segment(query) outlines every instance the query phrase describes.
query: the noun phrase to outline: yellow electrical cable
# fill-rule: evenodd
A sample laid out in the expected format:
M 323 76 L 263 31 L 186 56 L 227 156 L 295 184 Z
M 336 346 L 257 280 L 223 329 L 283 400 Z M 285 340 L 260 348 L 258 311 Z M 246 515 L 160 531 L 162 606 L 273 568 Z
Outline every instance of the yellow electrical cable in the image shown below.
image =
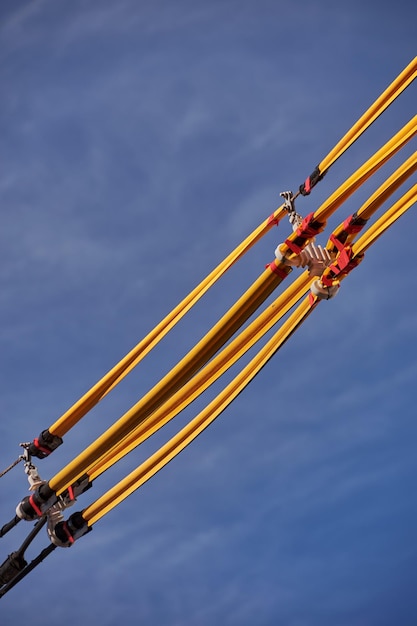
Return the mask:
M 386 109 L 413 81 L 417 75 L 417 55 L 408 65 L 369 108 L 330 152 L 321 162 L 318 167 L 322 174 L 328 170 L 335 162 L 357 139 Z
M 282 279 L 282 277 L 267 269 L 252 286 L 229 310 L 209 332 L 168 374 L 101 436 L 49 481 L 49 486 L 58 494 L 65 490 L 105 454 L 149 416 L 183 385 L 214 355 L 272 292 Z M 409 123 L 390 141 L 376 153 L 375 158 L 370 159 L 357 172 L 369 172 L 365 166 L 371 162 L 373 172 L 406 142 L 416 130 L 417 115 L 413 124 Z M 359 175 L 355 173 L 349 179 L 351 186 L 344 183 L 340 188 L 345 199 L 358 186 Z M 276 260 L 270 265 L 282 272 L 289 274 L 291 268 Z M 336 199 L 337 191 L 332 194 L 331 206 L 335 211 L 339 205 Z M 327 218 L 330 214 L 327 200 L 317 212 L 322 212 L 322 207 L 325 207 Z
M 385 144 L 357 170 L 322 204 L 320 208 L 315 211 L 312 220 L 321 224 L 320 232 L 324 229 L 327 220 L 343 202 L 396 153 L 417 133 L 417 114 L 394 136 Z M 282 255 L 290 259 L 295 257 L 297 253 L 291 252 L 290 244 L 298 238 L 297 231 L 290 235 L 286 241 L 279 248 Z
M 384 233 L 386 229 L 390 227 L 396 221 L 412 206 L 417 202 L 417 184 L 415 184 L 389 209 L 385 212 L 383 216 L 372 225 L 360 238 L 356 243 L 352 244 L 352 254 L 357 255 L 363 253 Z
M 296 309 L 272 338 L 240 373 L 198 416 L 126 478 L 83 511 L 84 518 L 90 527 L 163 467 L 193 440 L 225 409 L 309 315 L 319 301 L 315 295 L 311 294 Z M 74 425 L 134 367 L 141 361 L 144 357 L 231 266 L 274 225 L 285 215 L 285 207 L 281 206 L 243 242 L 130 352 L 77 402 L 48 429 L 51 435 L 62 436 Z M 261 304 L 290 271 L 282 262 L 275 261 L 268 266 L 274 276 L 263 274 L 256 283 L 253 305 L 244 298 L 250 290 L 233 306 L 242 306 L 242 315 L 232 307 L 211 331 L 212 335 L 208 343 L 196 344 L 204 353 L 203 360 L 191 358 L 192 350 L 179 364 L 178 378 L 167 376 L 159 383 L 168 385 L 162 389 L 163 402 L 205 363 L 221 347 Z M 317 167 L 320 178 L 331 166 L 417 76 L 417 56 L 347 133 Z M 136 420 L 147 417 L 127 413 L 115 425 L 51 480 L 48 486 L 59 494 L 83 473 L 88 459 L 92 460 L 98 452 L 104 453 L 107 446 L 120 444 L 120 438 L 132 432 Z M 368 170 L 351 179 L 350 186 L 341 192 L 343 197 L 329 197 L 327 208 L 313 214 L 314 220 L 323 222 L 310 229 L 321 233 L 327 219 L 340 204 L 416 133 L 415 124 L 414 129 L 396 145 L 387 144 L 367 162 Z M 415 185 L 356 242 L 349 248 L 354 258 L 359 257 L 404 213 L 417 201 L 417 185 Z M 233 350 L 221 353 L 218 365 L 222 373 L 247 350 L 244 340 L 252 345 L 264 334 L 259 327 L 252 327 L 251 333 L 239 336 L 243 343 L 236 343 Z M 365 221 L 391 192 L 384 184 L 362 210 L 362 217 Z M 190 380 L 189 394 L 182 400 L 188 404 L 215 374 L 208 371 L 200 385 L 196 381 Z M 398 188 L 408 174 L 402 173 L 391 187 Z M 303 289 L 295 288 L 293 300 L 297 301 Z M 286 294 L 282 294 L 285 306 L 289 306 L 289 289 Z M 301 245 L 305 246 L 312 238 L 308 235 Z M 293 242 L 301 234 L 297 234 L 286 241 Z M 342 272 L 340 281 L 347 275 Z M 168 416 L 164 408 L 164 420 Z M 152 396 L 156 388 L 149 392 Z M 72 471 L 72 481 L 68 478 Z
M 171 395 L 176 391 L 217 352 L 256 310 L 291 271 L 290 267 L 286 266 L 278 267 L 279 263 L 271 263 L 279 272 L 279 275 L 268 267 L 245 293 L 177 365 L 169 372 L 140 400 L 116 422 L 77 457 L 49 481 L 49 487 L 58 494 L 65 490 L 84 473 L 98 459 L 109 449 L 147 417 Z
M 193 441 L 237 396 L 257 374 L 267 362 L 308 316 L 320 300 L 310 294 L 297 308 L 275 334 L 251 361 L 221 393 L 186 426 L 124 479 L 83 510 L 82 515 L 84 519 L 90 527 L 142 485 Z M 417 196 L 417 184 L 405 194 L 387 211 L 378 220 L 352 247 L 353 255 L 361 255 L 407 210 L 415 203 Z
M 92 468 L 87 470 L 90 480 L 94 480 L 172 419 L 189 405 L 211 385 L 217 380 L 272 328 L 299 300 L 308 290 L 312 281 L 306 270 L 263 312 L 222 351 L 218 354 L 201 370 L 162 405 L 155 410 L 145 421 L 141 423 L 102 457 Z
M 363 219 L 369 219 L 373 214 L 375 210 L 375 204 L 379 205 L 383 202 L 411 176 L 417 169 L 417 152 L 415 152 L 383 183 L 382 183 L 372 196 L 368 200 L 360 210 L 360 214 Z
M 224 273 L 258 241 L 262 238 L 269 229 L 280 221 L 285 214 L 284 206 L 280 206 L 268 219 L 263 222 L 238 246 L 176 307 L 142 340 L 101 379 L 58 419 L 50 426 L 49 430 L 52 435 L 61 437 L 65 434 L 142 360 L 153 348 L 173 327 Z M 417 56 L 369 108 L 320 163 L 319 168 L 322 174 L 340 157 L 401 93 L 415 78 L 417 71 Z
M 307 300 L 307 304 L 300 305 L 297 309 L 261 350 L 232 382 L 195 418 L 173 438 L 129 475 L 83 511 L 82 516 L 90 527 L 145 482 L 165 465 L 194 439 L 199 434 L 231 403 L 282 345 L 311 311 L 311 305 Z
M 417 170 L 417 152 L 414 152 L 392 175 L 387 178 L 359 209 L 356 213 L 356 216 L 364 220 L 368 220 L 381 205 Z M 345 225 L 343 221 L 333 232 L 334 239 L 339 239 L 340 235 L 345 229 Z M 343 243 L 346 245 L 355 237 L 355 232 L 352 232 L 344 237 Z M 326 246 L 330 251 L 336 251 L 335 245 L 329 240 Z
M 208 290 L 237 261 L 272 227 L 286 214 L 286 210 L 281 206 L 240 244 L 187 296 L 165 318 L 101 379 L 56 421 L 48 428 L 51 434 L 62 437 L 66 433 L 143 359 L 184 316 Z
M 190 404 L 233 365 L 281 319 L 308 290 L 312 280 L 306 271 L 287 288 L 282 294 L 221 352 L 214 357 L 208 364 L 149 417 L 118 443 L 109 451 L 91 468 L 86 471 L 90 480 L 94 480 L 172 419 Z M 417 168 L 417 153 L 414 153 L 384 182 L 356 212 L 357 216 L 368 220 L 382 205 Z M 332 232 L 338 238 L 344 227 L 344 222 Z M 326 247 L 331 250 L 334 246 L 330 239 Z M 345 239 L 345 244 L 350 240 L 348 235 Z
M 94 480 L 123 457 L 153 434 L 177 415 L 217 380 L 266 334 L 294 305 L 308 290 L 312 280 L 306 270 L 263 312 L 221 352 L 214 357 L 207 365 L 151 415 L 148 419 L 143 422 L 100 459 L 92 468 L 87 470 L 90 479 Z M 356 212 L 357 216 L 368 220 L 381 206 L 417 169 L 417 151 L 405 161 L 370 197 Z M 344 222 L 332 232 L 336 237 L 340 236 Z M 333 249 L 333 243 L 329 240 L 326 248 Z M 347 235 L 345 243 L 350 241 Z

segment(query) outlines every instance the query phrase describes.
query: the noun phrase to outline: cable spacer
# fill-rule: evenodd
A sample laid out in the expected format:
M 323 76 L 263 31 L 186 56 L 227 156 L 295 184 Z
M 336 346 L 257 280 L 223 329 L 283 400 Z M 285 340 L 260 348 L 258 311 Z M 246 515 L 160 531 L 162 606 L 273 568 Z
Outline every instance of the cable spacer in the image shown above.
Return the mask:
M 303 248 L 303 247 L 298 245 L 293 241 L 290 239 L 286 239 L 284 243 L 286 247 L 287 247 L 289 251 L 296 255 L 300 254 Z M 286 258 L 285 252 L 284 254 L 284 258 Z M 303 239 L 303 244 L 305 243 Z
M 328 267 L 321 277 L 321 283 L 325 286 L 331 286 L 333 283 L 336 276 L 340 279 L 346 276 L 355 268 L 360 264 L 364 257 L 364 253 L 356 254 L 354 256 L 351 246 L 344 246 L 336 258 L 335 262 Z
M 285 257 L 289 251 L 296 255 L 300 254 L 303 248 L 311 242 L 314 241 L 315 236 L 322 232 L 327 222 L 321 222 L 315 218 L 314 212 L 312 212 L 305 217 L 292 235 L 284 241 L 282 245 L 286 246 L 288 250 L 285 252 L 280 251 Z
M 320 276 L 326 267 L 327 268 L 334 258 L 327 249 L 319 245 L 316 246 L 312 240 L 311 242 L 301 249 L 292 257 L 287 257 L 282 253 L 280 248 L 282 244 L 279 245 L 275 250 L 276 259 L 283 264 L 302 268 L 307 267 L 310 276 Z
M 333 245 L 333 251 L 341 250 L 352 241 L 354 235 L 355 235 L 361 231 L 368 221 L 369 220 L 361 217 L 355 212 L 351 215 L 330 235 L 329 240 Z
M 352 258 L 352 249 L 349 247 L 344 247 L 339 254 L 334 264 L 329 265 L 329 269 L 336 275 L 340 274 L 343 271 L 347 269 Z

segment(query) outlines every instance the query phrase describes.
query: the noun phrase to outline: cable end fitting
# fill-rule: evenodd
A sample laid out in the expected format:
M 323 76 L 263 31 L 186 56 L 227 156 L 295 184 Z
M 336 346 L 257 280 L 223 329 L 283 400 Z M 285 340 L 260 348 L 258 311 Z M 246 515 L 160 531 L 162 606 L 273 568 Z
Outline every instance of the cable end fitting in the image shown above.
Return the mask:
M 48 456 L 58 447 L 63 443 L 63 439 L 56 435 L 51 434 L 48 429 L 41 432 L 38 438 L 35 438 L 27 447 L 29 455 L 42 459 Z
M 48 510 L 52 506 L 57 502 L 57 498 L 56 494 L 48 485 L 48 483 L 44 483 L 35 490 L 33 494 L 24 498 L 18 505 L 16 509 L 16 515 L 21 519 L 28 521 L 33 521 L 43 516 Z
M 12 581 L 27 565 L 27 563 L 23 556 L 21 552 L 17 551 L 10 554 L 4 562 L 0 566 L 0 586 L 5 585 Z
M 81 512 L 76 512 L 71 515 L 68 520 L 57 523 L 53 529 L 49 533 L 50 539 L 53 544 L 59 547 L 71 547 L 76 540 L 92 530 L 92 528 L 88 526 L 87 522 L 83 517 Z

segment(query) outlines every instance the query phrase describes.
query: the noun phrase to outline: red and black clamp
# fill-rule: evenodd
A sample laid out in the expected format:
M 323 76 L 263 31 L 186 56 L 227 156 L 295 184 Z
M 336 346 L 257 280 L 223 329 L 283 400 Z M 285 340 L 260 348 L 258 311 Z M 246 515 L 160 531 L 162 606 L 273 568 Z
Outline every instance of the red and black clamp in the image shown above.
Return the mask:
M 50 538 L 53 544 L 59 547 L 71 547 L 76 540 L 92 530 L 92 527 L 89 527 L 81 512 L 74 512 L 66 521 L 62 521 L 56 524 L 50 536 Z
M 48 456 L 58 447 L 64 442 L 61 437 L 52 434 L 46 429 L 40 433 L 39 437 L 34 439 L 27 447 L 29 455 L 42 459 Z
M 304 196 L 309 195 L 312 189 L 324 176 L 326 172 L 322 173 L 321 174 L 320 170 L 318 165 L 305 181 L 299 188 L 299 192 Z

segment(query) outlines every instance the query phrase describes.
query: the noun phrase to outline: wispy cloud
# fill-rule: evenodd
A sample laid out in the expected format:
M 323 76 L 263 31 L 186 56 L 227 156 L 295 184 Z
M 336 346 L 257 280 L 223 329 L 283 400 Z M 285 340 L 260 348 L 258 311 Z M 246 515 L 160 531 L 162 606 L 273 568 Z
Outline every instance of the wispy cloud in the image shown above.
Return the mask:
M 280 203 L 279 192 L 298 185 L 393 76 L 415 44 L 398 10 L 394 20 L 384 3 L 378 16 L 400 47 L 392 48 L 378 36 L 373 17 L 361 5 L 320 9 L 302 0 L 286 8 L 270 2 L 180 3 L 72 3 L 70 8 L 45 0 L 5 9 L 1 28 L 3 101 L 0 190 L 3 202 L 0 257 L 2 441 L 34 437 L 100 377 Z M 412 451 L 415 367 L 412 341 L 416 333 L 413 296 L 414 213 L 412 209 L 346 280 L 335 300 L 323 303 L 228 410 L 195 443 L 69 550 L 57 550 L 21 588 L 1 600 L 7 624 L 30 614 L 33 626 L 46 622 L 44 615 L 33 610 L 42 589 L 58 590 L 62 600 L 49 608 L 49 618 L 64 623 L 94 620 L 106 626 L 122 623 L 228 625 L 283 623 L 293 626 L 380 624 L 377 600 L 401 572 L 408 581 L 407 554 L 415 555 L 403 521 L 416 519 L 409 494 L 415 469 Z M 265 268 L 276 246 L 291 230 L 283 221 L 234 269 L 125 383 L 69 434 L 62 448 L 39 468 L 48 477 L 89 443 L 168 370 Z M 394 115 L 386 127 L 383 119 L 297 207 L 303 215 L 312 210 L 369 155 L 398 122 Z M 116 482 L 205 403 L 201 400 L 173 424 L 102 477 L 76 505 L 82 507 Z M 27 485 L 19 472 L 4 479 L 4 508 L 12 511 Z M 341 208 L 341 220 L 374 190 L 373 183 Z M 1 541 L 6 552 L 15 549 L 23 524 Z

